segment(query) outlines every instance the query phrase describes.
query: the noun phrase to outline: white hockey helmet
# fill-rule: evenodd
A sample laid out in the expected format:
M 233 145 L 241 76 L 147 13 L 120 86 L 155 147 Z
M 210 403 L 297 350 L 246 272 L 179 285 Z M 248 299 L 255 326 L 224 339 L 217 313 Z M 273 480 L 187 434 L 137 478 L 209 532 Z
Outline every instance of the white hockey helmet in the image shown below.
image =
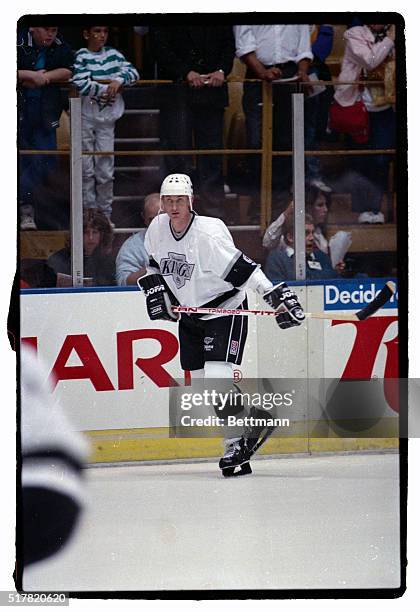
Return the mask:
M 177 174 L 169 174 L 163 181 L 161 187 L 160 194 L 161 202 L 162 204 L 162 196 L 177 195 L 182 195 L 188 196 L 190 203 L 190 207 L 192 208 L 193 187 L 191 180 L 189 176 L 185 174 Z

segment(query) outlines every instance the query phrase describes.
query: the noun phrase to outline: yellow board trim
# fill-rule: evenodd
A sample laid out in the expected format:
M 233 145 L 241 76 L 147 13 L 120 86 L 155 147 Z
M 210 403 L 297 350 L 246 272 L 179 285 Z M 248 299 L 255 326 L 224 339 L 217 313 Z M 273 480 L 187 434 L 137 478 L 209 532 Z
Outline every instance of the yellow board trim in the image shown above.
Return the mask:
M 92 450 L 89 462 L 94 464 L 139 461 L 168 460 L 203 458 L 220 457 L 223 449 L 223 441 L 221 437 L 169 438 L 169 427 L 159 428 L 97 430 L 84 432 L 91 442 Z M 398 437 L 365 438 L 340 438 L 329 432 L 332 437 L 310 438 L 306 436 L 294 437 L 273 437 L 266 442 L 259 452 L 260 455 L 307 453 L 377 450 L 398 449 Z

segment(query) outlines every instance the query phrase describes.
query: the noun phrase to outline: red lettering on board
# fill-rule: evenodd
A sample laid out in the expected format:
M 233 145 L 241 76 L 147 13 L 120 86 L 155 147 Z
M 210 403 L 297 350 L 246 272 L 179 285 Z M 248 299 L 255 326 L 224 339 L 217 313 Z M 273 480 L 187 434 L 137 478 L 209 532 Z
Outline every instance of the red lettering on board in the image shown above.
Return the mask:
M 398 336 L 397 336 L 385 343 L 387 350 L 387 356 L 384 377 L 384 393 L 388 404 L 394 411 L 399 412 L 399 394 L 400 386 L 398 378 L 399 378 L 398 357 Z
M 371 378 L 376 358 L 387 329 L 399 317 L 395 316 L 385 316 L 383 317 L 371 317 L 363 321 L 333 321 L 332 325 L 346 324 L 350 323 L 356 327 L 356 337 L 348 360 L 342 375 L 342 379 L 362 379 L 367 380 Z M 398 335 L 384 343 L 387 350 L 384 372 L 384 392 L 387 403 L 392 410 L 399 413 L 398 353 Z
M 56 360 L 51 373 L 51 381 L 54 388 L 60 380 L 69 380 L 90 379 L 96 391 L 105 391 L 114 390 L 112 383 L 107 374 L 89 338 L 85 333 L 78 335 L 68 335 L 65 340 Z M 73 350 L 76 352 L 83 365 L 75 366 L 67 366 L 66 364 Z
M 391 324 L 399 318 L 396 316 L 384 316 L 382 317 L 371 317 L 363 321 L 346 321 L 334 320 L 331 325 L 350 324 L 356 326 L 356 337 L 353 345 L 352 350 L 342 375 L 342 379 L 370 379 L 379 349 L 386 331 Z M 387 352 L 387 363 L 390 358 L 397 358 L 397 353 L 391 355 L 389 349 Z
M 177 386 L 176 381 L 162 366 L 172 360 L 178 354 L 178 340 L 172 333 L 161 329 L 148 329 L 144 330 L 132 330 L 117 333 L 118 375 L 118 388 L 121 390 L 134 389 L 134 364 L 140 369 L 159 387 L 164 387 Z M 160 352 L 156 356 L 147 358 L 139 357 L 134 361 L 133 352 L 133 342 L 141 339 L 156 339 L 160 344 Z
M 36 353 L 38 349 L 38 338 L 36 337 L 26 337 L 21 339 L 21 344 L 30 348 L 32 348 Z

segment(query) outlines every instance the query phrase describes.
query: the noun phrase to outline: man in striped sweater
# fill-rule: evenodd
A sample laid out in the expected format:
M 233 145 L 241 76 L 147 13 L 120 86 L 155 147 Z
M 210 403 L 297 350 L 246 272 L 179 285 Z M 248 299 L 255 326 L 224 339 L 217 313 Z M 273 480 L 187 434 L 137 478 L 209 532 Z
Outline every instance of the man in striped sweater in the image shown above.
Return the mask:
M 105 46 L 108 38 L 108 26 L 93 26 L 83 30 L 83 36 L 88 46 L 79 50 L 76 55 L 73 80 L 82 97 L 82 144 L 84 150 L 95 151 L 114 151 L 114 123 L 124 114 L 124 101 L 120 92 L 123 86 L 134 84 L 139 78 L 138 71 L 120 52 L 111 47 Z M 113 196 L 114 156 L 91 156 L 83 158 L 83 202 L 85 208 L 97 208 L 109 218 L 111 217 Z

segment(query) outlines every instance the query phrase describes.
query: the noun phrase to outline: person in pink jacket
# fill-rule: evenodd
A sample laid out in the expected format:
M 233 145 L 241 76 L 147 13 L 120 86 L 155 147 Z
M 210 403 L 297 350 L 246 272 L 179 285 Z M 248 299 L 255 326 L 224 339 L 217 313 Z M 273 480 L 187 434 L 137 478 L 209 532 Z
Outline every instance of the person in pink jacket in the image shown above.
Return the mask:
M 382 24 L 371 24 L 352 27 L 344 33 L 346 47 L 338 80 L 346 83 L 363 80 L 374 70 L 378 69 L 394 51 L 395 27 Z M 353 211 L 359 212 L 359 223 L 384 223 L 384 216 L 380 210 L 383 193 L 386 190 L 390 155 L 375 155 L 373 156 L 357 156 L 348 159 L 354 173 L 351 187 Z M 344 84 L 335 86 L 334 100 L 342 106 L 350 106 L 362 99 L 369 114 L 369 141 L 361 146 L 349 137 L 349 148 L 392 149 L 395 145 L 395 112 L 390 104 L 378 104 L 373 97 L 368 86 L 353 84 Z

